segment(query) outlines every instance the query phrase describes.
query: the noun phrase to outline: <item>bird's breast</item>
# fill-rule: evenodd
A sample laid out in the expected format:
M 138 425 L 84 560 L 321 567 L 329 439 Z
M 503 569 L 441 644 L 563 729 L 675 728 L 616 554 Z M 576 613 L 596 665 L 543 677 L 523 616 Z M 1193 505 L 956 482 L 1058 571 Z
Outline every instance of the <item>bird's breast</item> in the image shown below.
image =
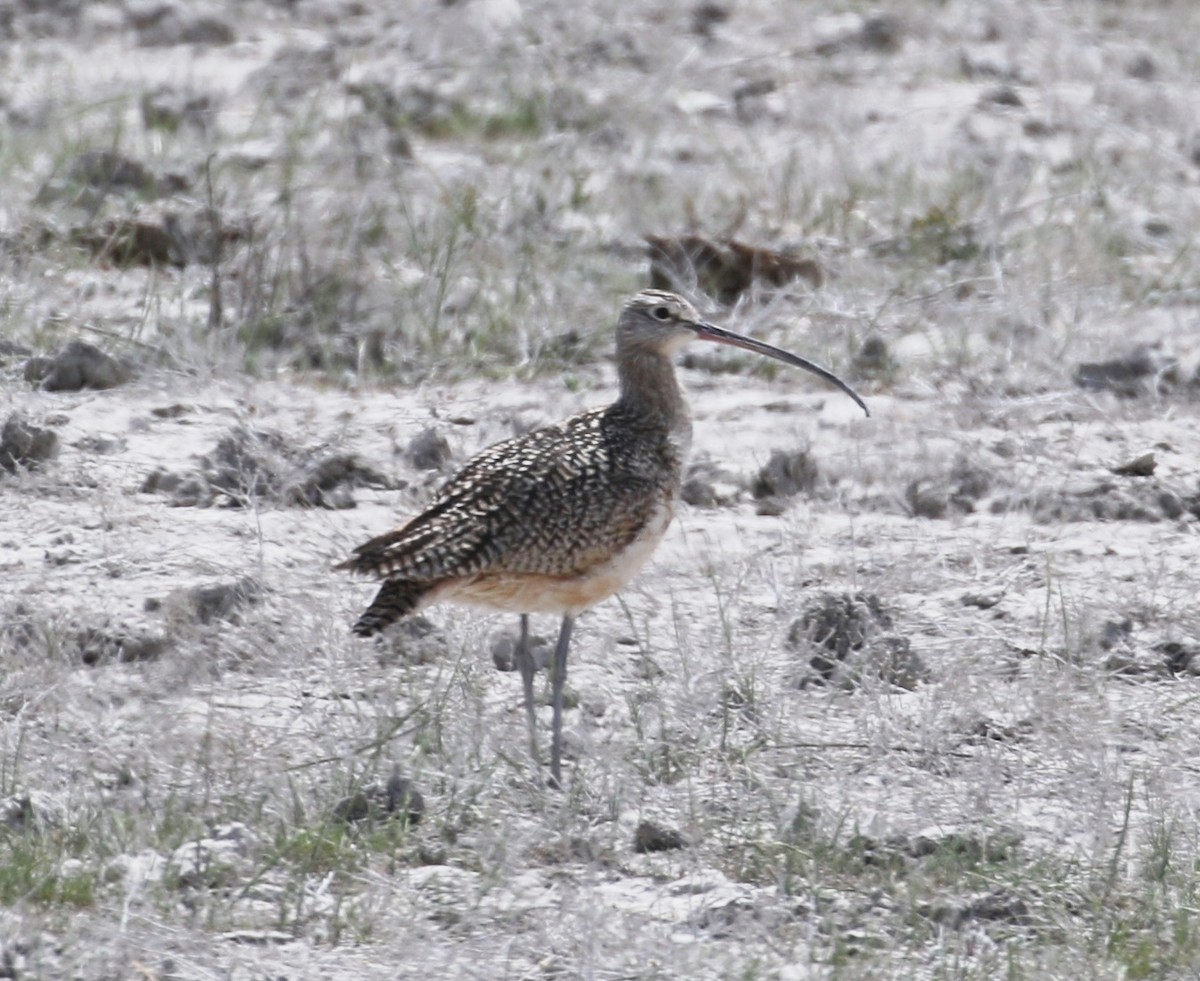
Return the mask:
M 496 571 L 444 583 L 427 596 L 427 602 L 451 601 L 507 612 L 530 613 L 578 613 L 610 597 L 633 579 L 649 559 L 670 525 L 674 511 L 674 496 L 664 498 L 651 514 L 637 536 L 621 549 L 581 571 L 565 575 Z

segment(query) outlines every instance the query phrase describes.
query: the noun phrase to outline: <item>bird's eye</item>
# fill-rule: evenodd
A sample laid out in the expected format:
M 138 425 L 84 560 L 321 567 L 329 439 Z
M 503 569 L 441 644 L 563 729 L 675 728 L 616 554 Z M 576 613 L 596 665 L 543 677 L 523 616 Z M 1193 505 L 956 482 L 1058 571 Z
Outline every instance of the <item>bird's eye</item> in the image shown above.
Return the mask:
M 668 307 L 664 306 L 657 306 L 651 310 L 652 316 L 657 320 L 662 321 L 666 321 L 670 319 L 671 313 Z

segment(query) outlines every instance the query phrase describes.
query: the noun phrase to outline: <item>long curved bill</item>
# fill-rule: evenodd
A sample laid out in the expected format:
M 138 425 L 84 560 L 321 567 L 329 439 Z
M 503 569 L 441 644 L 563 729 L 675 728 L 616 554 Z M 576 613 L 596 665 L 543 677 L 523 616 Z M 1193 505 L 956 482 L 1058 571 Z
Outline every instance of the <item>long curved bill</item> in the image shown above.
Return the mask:
M 850 385 L 830 371 L 808 360 L 766 343 L 704 321 L 696 321 L 691 326 L 695 331 L 698 339 L 731 346 L 765 355 L 780 361 L 808 371 L 826 380 L 841 390 L 856 402 L 869 418 L 870 412 L 864 400 Z

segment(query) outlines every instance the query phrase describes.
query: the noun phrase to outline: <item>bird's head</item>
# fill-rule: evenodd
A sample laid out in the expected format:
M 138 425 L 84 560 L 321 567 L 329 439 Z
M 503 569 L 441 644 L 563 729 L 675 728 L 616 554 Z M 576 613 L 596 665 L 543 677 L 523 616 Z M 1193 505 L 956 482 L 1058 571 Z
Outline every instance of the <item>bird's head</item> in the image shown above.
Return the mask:
M 693 340 L 701 340 L 735 347 L 765 355 L 816 374 L 842 390 L 854 400 L 869 417 L 870 412 L 862 398 L 844 381 L 828 370 L 812 362 L 766 343 L 734 332 L 703 320 L 693 305 L 681 296 L 667 291 L 648 289 L 637 293 L 626 302 L 619 319 L 617 330 L 618 350 L 638 350 L 672 356 Z

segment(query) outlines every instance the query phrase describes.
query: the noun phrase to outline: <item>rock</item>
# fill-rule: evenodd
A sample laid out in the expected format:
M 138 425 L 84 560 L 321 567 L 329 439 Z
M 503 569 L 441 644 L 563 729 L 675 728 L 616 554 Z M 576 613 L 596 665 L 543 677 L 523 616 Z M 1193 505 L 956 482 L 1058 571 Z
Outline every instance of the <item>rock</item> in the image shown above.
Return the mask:
M 24 379 L 47 391 L 77 391 L 85 388 L 98 389 L 110 389 L 130 381 L 134 374 L 133 364 L 124 359 L 119 359 L 107 354 L 95 346 L 80 340 L 72 340 L 53 358 L 36 357 L 29 360 L 24 367 Z
M 0 432 L 0 468 L 12 474 L 21 469 L 34 469 L 57 454 L 59 443 L 57 434 L 52 430 L 34 426 L 27 422 L 21 413 L 15 412 L 9 416 Z
M 633 846 L 636 853 L 648 853 L 682 849 L 689 846 L 689 841 L 677 830 L 669 828 L 648 820 L 643 820 L 638 825 L 635 832 Z
M 1121 476 L 1147 477 L 1152 476 L 1156 468 L 1156 461 L 1154 452 L 1148 452 L 1117 466 L 1110 468 L 1111 473 Z

